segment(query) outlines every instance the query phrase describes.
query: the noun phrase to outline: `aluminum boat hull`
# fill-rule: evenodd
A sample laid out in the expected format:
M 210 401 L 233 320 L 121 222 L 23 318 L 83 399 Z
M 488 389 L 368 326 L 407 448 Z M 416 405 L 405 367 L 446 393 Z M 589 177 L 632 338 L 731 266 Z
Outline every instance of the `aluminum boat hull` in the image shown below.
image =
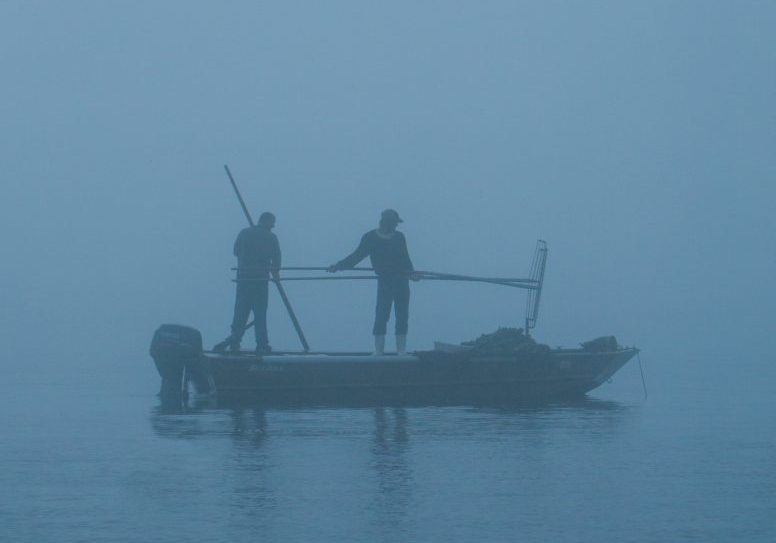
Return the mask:
M 246 353 L 226 354 L 207 352 L 186 361 L 155 359 L 161 375 L 168 380 L 162 391 L 186 390 L 189 381 L 199 393 L 216 394 L 220 400 L 237 399 L 271 403 L 348 403 L 444 404 L 495 402 L 530 402 L 580 397 L 607 381 L 639 351 L 634 347 L 607 352 L 593 352 L 580 349 L 562 349 L 505 356 L 467 356 L 436 351 L 419 352 L 402 356 L 395 355 L 373 356 L 366 353 L 283 353 L 261 356 Z

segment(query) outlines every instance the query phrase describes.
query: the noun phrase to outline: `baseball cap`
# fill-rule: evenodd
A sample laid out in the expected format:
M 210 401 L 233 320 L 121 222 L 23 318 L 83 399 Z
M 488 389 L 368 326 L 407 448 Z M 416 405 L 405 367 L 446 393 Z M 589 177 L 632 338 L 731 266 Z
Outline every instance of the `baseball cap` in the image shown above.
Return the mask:
M 381 215 L 382 219 L 390 220 L 397 223 L 401 223 L 404 221 L 400 217 L 397 211 L 393 209 L 385 209 Z

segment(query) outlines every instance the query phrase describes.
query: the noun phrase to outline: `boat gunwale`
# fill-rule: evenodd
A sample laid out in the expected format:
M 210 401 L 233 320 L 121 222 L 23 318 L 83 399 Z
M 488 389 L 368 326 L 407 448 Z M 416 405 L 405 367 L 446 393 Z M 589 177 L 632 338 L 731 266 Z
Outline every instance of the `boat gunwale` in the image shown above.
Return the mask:
M 221 353 L 207 350 L 202 352 L 201 356 L 209 360 L 252 361 L 280 362 L 285 359 L 289 362 L 294 358 L 313 362 L 317 360 L 332 362 L 356 362 L 348 359 L 367 359 L 371 362 L 379 362 L 400 361 L 405 362 L 422 360 L 421 355 L 439 354 L 441 358 L 447 357 L 461 359 L 458 355 L 464 353 L 450 353 L 443 351 L 416 351 L 401 355 L 397 353 L 386 353 L 382 355 L 375 355 L 369 352 L 318 351 L 314 352 L 292 351 L 280 351 L 264 354 L 260 354 L 249 351 L 243 351 L 236 353 Z M 465 359 L 473 361 L 502 360 L 513 360 L 522 356 L 547 355 L 554 357 L 558 355 L 585 356 L 615 355 L 627 353 L 634 355 L 641 351 L 636 347 L 624 347 L 616 350 L 598 351 L 586 350 L 582 348 L 557 348 L 546 351 L 526 351 L 500 355 L 489 354 L 475 355 Z M 326 360 L 338 358 L 342 360 Z

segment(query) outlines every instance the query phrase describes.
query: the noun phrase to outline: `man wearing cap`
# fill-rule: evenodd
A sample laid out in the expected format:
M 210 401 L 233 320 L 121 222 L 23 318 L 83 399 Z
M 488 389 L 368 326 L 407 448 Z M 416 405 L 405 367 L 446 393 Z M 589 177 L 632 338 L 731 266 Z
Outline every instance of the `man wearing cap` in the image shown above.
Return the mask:
M 256 352 L 263 353 L 272 351 L 268 341 L 266 314 L 268 305 L 268 283 L 271 271 L 273 279 L 279 279 L 279 270 L 281 266 L 281 253 L 277 236 L 271 231 L 276 221 L 274 214 L 264 211 L 255 226 L 247 227 L 240 232 L 235 242 L 233 251 L 238 260 L 236 296 L 233 319 L 231 326 L 231 334 L 226 343 L 231 351 L 239 351 L 247 320 L 252 310 L 254 315 L 255 323 Z
M 353 253 L 328 268 L 330 273 L 355 267 L 361 261 L 369 255 L 374 270 L 377 275 L 377 297 L 373 332 L 375 339 L 375 355 L 384 355 L 386 330 L 393 304 L 395 313 L 395 329 L 397 353 L 401 355 L 406 354 L 406 336 L 408 329 L 409 300 L 410 296 L 409 279 L 418 281 L 420 277 L 415 271 L 409 255 L 404 235 L 396 229 L 399 223 L 403 222 L 398 213 L 392 209 L 386 209 L 382 213 L 378 228 L 370 231 L 363 235 L 357 248 Z

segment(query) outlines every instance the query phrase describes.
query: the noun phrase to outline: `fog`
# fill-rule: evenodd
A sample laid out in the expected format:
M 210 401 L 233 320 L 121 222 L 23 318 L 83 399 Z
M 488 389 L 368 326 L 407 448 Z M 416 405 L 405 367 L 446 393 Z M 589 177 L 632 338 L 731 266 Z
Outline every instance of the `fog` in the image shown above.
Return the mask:
M 246 222 L 222 169 L 228 163 L 252 212 L 274 211 L 285 265 L 326 266 L 348 254 L 387 206 L 398 209 L 417 269 L 491 276 L 526 276 L 536 239 L 547 240 L 550 253 L 536 338 L 552 345 L 567 345 L 613 333 L 623 344 L 640 346 L 650 361 L 728 360 L 738 367 L 773 355 L 774 257 L 776 142 L 776 4 L 761 2 L 333 2 L 0 2 L 0 118 L 2 275 L 0 323 L 8 372 L 44 369 L 70 375 L 117 366 L 134 369 L 154 389 L 157 379 L 147 351 L 152 331 L 163 322 L 187 324 L 201 329 L 208 347 L 227 336 L 234 299 L 232 242 Z M 412 285 L 409 349 L 431 348 L 434 340 L 462 342 L 502 326 L 523 326 L 525 292 L 490 285 L 422 282 Z M 370 349 L 375 285 L 370 282 L 287 283 L 286 289 L 313 349 Z M 298 349 L 298 339 L 275 292 L 269 310 L 270 340 L 275 349 Z

